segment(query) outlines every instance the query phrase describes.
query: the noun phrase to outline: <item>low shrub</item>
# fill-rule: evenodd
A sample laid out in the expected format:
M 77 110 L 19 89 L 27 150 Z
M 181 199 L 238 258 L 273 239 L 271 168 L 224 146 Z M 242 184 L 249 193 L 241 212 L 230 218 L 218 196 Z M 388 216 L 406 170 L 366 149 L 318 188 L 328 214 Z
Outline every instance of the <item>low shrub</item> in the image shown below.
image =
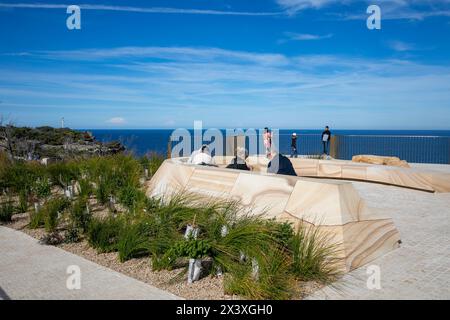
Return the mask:
M 60 186 L 62 189 L 70 185 L 72 181 L 77 180 L 80 174 L 80 167 L 79 169 L 80 164 L 74 161 L 70 162 L 59 162 L 50 164 L 47 168 L 47 171 L 50 177 L 52 184 Z
M 88 230 L 87 235 L 89 244 L 94 248 L 100 253 L 103 253 L 117 251 L 118 247 L 119 237 L 124 227 L 124 220 L 120 217 L 109 217 L 109 218 L 102 220 L 95 218 L 91 220 Z
M 280 223 L 273 220 L 268 222 L 269 224 L 271 223 L 275 223 L 273 226 L 274 232 L 275 230 L 274 235 L 277 239 L 278 241 L 283 247 L 288 248 L 292 238 L 293 238 L 294 234 L 294 230 L 291 223 L 286 222 Z
M 200 259 L 207 256 L 211 256 L 211 246 L 208 240 L 200 239 L 194 239 L 193 237 L 189 237 L 187 240 L 183 240 L 176 243 L 167 251 L 165 255 L 169 260 L 173 261 L 178 258 Z
M 89 209 L 87 200 L 83 198 L 79 198 L 79 199 L 73 202 L 69 212 L 69 217 L 73 228 L 81 229 L 82 232 L 86 232 L 88 228 L 92 215 Z
M 41 208 L 38 212 L 33 211 L 31 212 L 30 213 L 30 220 L 29 225 L 28 225 L 30 229 L 35 229 L 40 227 L 44 225 L 44 213 Z
M 82 198 L 89 198 L 93 193 L 93 188 L 89 179 L 85 178 L 82 178 L 78 180 L 79 184 L 79 196 Z
M 44 199 L 50 196 L 51 194 L 51 184 L 50 180 L 46 177 L 44 177 L 36 180 L 33 184 L 32 190 L 38 199 Z
M 289 244 L 290 254 L 291 252 L 290 270 L 298 279 L 305 281 L 314 280 L 324 282 L 330 282 L 340 275 L 339 265 L 342 261 L 339 257 L 339 251 L 337 245 L 333 243 L 328 235 L 313 226 L 302 225 L 293 236 Z
M 26 213 L 29 207 L 28 198 L 28 194 L 26 190 L 21 190 L 19 193 L 19 200 L 17 208 L 18 213 Z
M 119 254 L 119 260 L 122 262 L 126 261 L 130 259 L 148 255 L 151 254 L 151 239 L 156 235 L 155 225 L 153 219 L 145 218 L 134 224 L 128 224 L 123 228 L 118 241 L 117 247 Z
M 98 202 L 103 205 L 107 204 L 110 199 L 110 198 L 113 193 L 113 188 L 114 190 L 112 183 L 108 179 L 104 177 L 100 177 L 100 178 L 97 183 L 97 186 L 95 190 L 95 195 Z
M 73 227 L 69 227 L 71 228 L 67 229 L 64 235 L 64 242 L 67 243 L 76 243 L 80 241 L 81 239 L 80 233 L 79 229 Z
M 239 295 L 249 299 L 260 300 L 282 300 L 289 299 L 292 295 L 294 291 L 293 286 L 293 278 L 289 271 L 289 266 L 286 253 L 282 250 L 274 248 L 268 252 L 265 256 L 258 259 L 249 259 L 244 262 L 234 264 L 224 278 L 224 287 L 226 293 Z M 257 272 L 255 272 L 253 261 L 257 261 Z
M 64 240 L 64 238 L 57 232 L 50 232 L 42 237 L 39 242 L 41 244 L 47 245 L 51 245 L 55 246 L 61 244 Z
M 145 205 L 145 199 L 146 197 L 144 192 L 138 188 L 134 186 L 126 185 L 128 186 L 125 186 L 119 190 L 119 202 L 123 204 L 129 211 L 134 212 L 139 208 L 143 208 Z
M 165 160 L 163 156 L 155 152 L 151 152 L 146 155 L 140 158 L 139 161 L 141 165 L 143 168 L 148 170 L 149 178 L 153 176 L 164 161 Z
M 60 216 L 68 206 L 70 203 L 68 200 L 62 197 L 60 197 L 49 200 L 46 204 L 42 209 L 44 217 L 44 222 L 45 228 L 47 232 L 51 232 L 55 231 L 58 225 L 59 220 Z
M 12 217 L 14 214 L 14 208 L 13 201 L 10 200 L 10 201 L 3 202 L 0 206 L 0 222 L 10 222 L 12 221 Z
M 39 211 L 31 214 L 30 220 L 29 227 L 33 229 L 43 226 L 45 227 L 46 231 L 51 233 L 55 231 L 58 225 L 60 216 L 68 207 L 70 203 L 68 200 L 62 197 L 57 197 L 47 201 Z

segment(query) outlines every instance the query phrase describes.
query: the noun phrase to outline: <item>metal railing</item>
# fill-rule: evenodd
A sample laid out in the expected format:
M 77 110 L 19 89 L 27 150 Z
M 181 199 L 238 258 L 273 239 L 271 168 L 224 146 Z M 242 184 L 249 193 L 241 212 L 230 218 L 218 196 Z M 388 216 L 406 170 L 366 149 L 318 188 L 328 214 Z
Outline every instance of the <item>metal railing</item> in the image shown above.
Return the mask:
M 425 163 L 450 164 L 450 137 L 434 136 L 402 136 L 398 135 L 394 136 L 384 135 L 334 135 L 331 142 L 330 149 L 331 156 L 337 159 L 346 160 L 351 160 L 354 155 L 364 155 L 396 156 L 411 163 Z M 316 156 L 323 154 L 323 148 L 320 134 L 299 134 L 297 141 L 298 155 Z M 291 134 L 278 134 L 278 139 L 279 151 L 283 154 L 289 155 L 291 152 Z M 257 136 L 258 146 L 257 151 L 250 152 L 250 155 L 257 153 L 261 155 L 265 153 L 262 141 L 262 137 Z M 247 136 L 245 140 L 246 149 L 249 150 L 250 137 Z M 171 141 L 168 145 L 173 147 L 176 142 Z M 224 147 L 223 154 L 226 154 L 226 147 L 224 141 Z M 209 141 L 203 141 L 207 144 Z
M 368 154 L 386 156 L 395 156 L 412 163 L 429 163 L 450 164 L 450 137 L 418 136 L 381 136 L 369 135 L 365 136 L 357 135 L 337 135 L 334 142 L 336 145 L 336 158 L 341 159 L 351 159 L 353 155 Z

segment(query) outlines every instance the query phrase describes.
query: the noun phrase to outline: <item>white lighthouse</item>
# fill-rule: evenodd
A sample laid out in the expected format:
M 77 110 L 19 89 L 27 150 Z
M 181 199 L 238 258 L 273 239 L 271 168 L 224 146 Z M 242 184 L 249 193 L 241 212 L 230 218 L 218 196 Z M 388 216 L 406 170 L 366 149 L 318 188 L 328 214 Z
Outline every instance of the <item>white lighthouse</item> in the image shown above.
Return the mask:
M 63 129 L 65 127 L 64 122 L 64 117 L 62 117 L 61 120 L 61 128 Z

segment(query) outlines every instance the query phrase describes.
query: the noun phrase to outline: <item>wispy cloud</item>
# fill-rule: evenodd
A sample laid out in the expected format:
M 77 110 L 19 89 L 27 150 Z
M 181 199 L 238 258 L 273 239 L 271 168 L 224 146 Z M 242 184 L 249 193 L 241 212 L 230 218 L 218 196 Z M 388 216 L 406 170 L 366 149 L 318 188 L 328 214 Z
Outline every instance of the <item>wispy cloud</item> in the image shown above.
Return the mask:
M 287 13 L 291 14 L 295 14 L 299 11 L 311 8 L 317 9 L 328 6 L 329 5 L 341 2 L 343 1 L 335 0 L 276 0 L 276 1 L 280 7 L 284 9 Z
M 283 15 L 283 12 L 254 12 L 232 11 L 212 10 L 192 9 L 157 7 L 144 7 L 122 6 L 114 5 L 92 4 L 79 4 L 80 8 L 84 10 L 112 11 L 123 12 L 148 13 L 171 14 L 183 14 L 206 15 L 221 15 L 244 16 L 272 16 Z M 19 9 L 63 9 L 68 8 L 69 4 L 34 3 L 33 3 L 0 3 L 0 8 Z
M 285 38 L 279 40 L 278 43 L 284 43 L 290 41 L 308 41 L 317 40 L 328 39 L 334 36 L 333 35 L 333 34 L 320 35 L 314 34 L 298 33 L 286 32 L 284 34 Z
M 2 110 L 13 110 L 15 114 L 25 117 L 43 111 L 42 105 L 57 106 L 72 118 L 82 114 L 83 120 L 112 125 L 130 125 L 146 127 L 189 125 L 195 119 L 205 119 L 210 126 L 237 125 L 251 126 L 270 121 L 273 126 L 309 127 L 322 125 L 317 121 L 323 118 L 324 113 L 342 127 L 351 126 L 356 114 L 362 114 L 358 119 L 360 125 L 371 126 L 381 123 L 396 126 L 408 107 L 408 113 L 416 115 L 408 120 L 408 125 L 423 127 L 423 122 L 428 120 L 436 126 L 445 127 L 450 123 L 450 93 L 447 85 L 450 81 L 450 66 L 424 64 L 402 59 L 372 59 L 342 55 L 311 55 L 289 56 L 278 54 L 234 51 L 217 48 L 167 47 L 135 47 L 131 50 L 127 48 L 113 48 L 31 53 L 33 59 L 52 59 L 52 63 L 46 63 L 46 68 L 40 71 L 19 71 L 9 66 L 0 69 L 0 95 L 3 101 Z M 92 67 L 89 72 L 84 69 L 74 72 L 73 67 L 64 74 L 64 66 L 75 59 L 88 60 Z M 429 112 L 428 105 L 433 105 L 435 112 Z M 76 112 L 80 107 L 84 112 Z M 32 59 L 25 56 L 20 59 Z M 170 113 L 170 125 L 167 118 Z
M 243 62 L 252 64 L 257 63 L 267 65 L 283 65 L 288 62 L 287 58 L 281 54 L 265 54 L 231 50 L 217 48 L 187 47 L 120 47 L 116 48 L 88 49 L 79 50 L 55 51 L 27 52 L 28 55 L 35 55 L 52 59 L 75 60 L 104 60 L 113 59 L 121 57 L 139 59 L 148 58 L 183 61 L 216 61 Z
M 403 52 L 416 50 L 417 49 L 415 45 L 410 43 L 408 43 L 401 41 L 397 41 L 390 41 L 388 42 L 388 46 L 392 49 L 398 52 Z
M 441 16 L 446 17 L 450 17 L 450 1 L 446 0 L 365 0 L 366 5 L 376 4 L 380 6 L 382 10 L 382 18 L 388 20 L 423 20 L 427 18 Z M 302 11 L 310 9 L 320 10 L 327 9 L 330 16 L 335 16 L 345 20 L 354 20 L 367 19 L 366 12 L 355 12 L 351 4 L 363 2 L 359 0 L 276 0 L 277 4 L 289 15 L 294 15 Z M 339 8 L 338 12 L 332 10 Z
M 106 122 L 106 123 L 116 125 L 122 125 L 126 123 L 125 119 L 121 117 L 115 117 L 108 119 Z

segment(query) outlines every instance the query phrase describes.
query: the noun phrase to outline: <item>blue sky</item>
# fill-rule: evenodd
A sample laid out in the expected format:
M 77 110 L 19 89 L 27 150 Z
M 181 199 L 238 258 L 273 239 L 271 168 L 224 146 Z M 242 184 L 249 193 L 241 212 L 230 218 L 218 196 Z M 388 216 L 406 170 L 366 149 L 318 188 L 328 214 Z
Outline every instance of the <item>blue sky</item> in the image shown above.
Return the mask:
M 75 128 L 163 128 L 192 127 L 194 120 L 202 120 L 205 127 L 230 127 L 319 128 L 326 124 L 341 129 L 450 129 L 450 0 L 388 0 L 380 1 L 344 0 L 272 0 L 92 1 L 86 0 L 80 3 L 57 1 L 0 1 L 0 114 L 21 126 L 59 125 L 61 116 L 65 118 L 66 125 Z M 382 12 L 382 30 L 368 30 L 366 26 L 367 8 L 371 4 L 380 5 Z M 81 8 L 81 30 L 68 30 L 66 26 L 66 7 L 77 3 Z

